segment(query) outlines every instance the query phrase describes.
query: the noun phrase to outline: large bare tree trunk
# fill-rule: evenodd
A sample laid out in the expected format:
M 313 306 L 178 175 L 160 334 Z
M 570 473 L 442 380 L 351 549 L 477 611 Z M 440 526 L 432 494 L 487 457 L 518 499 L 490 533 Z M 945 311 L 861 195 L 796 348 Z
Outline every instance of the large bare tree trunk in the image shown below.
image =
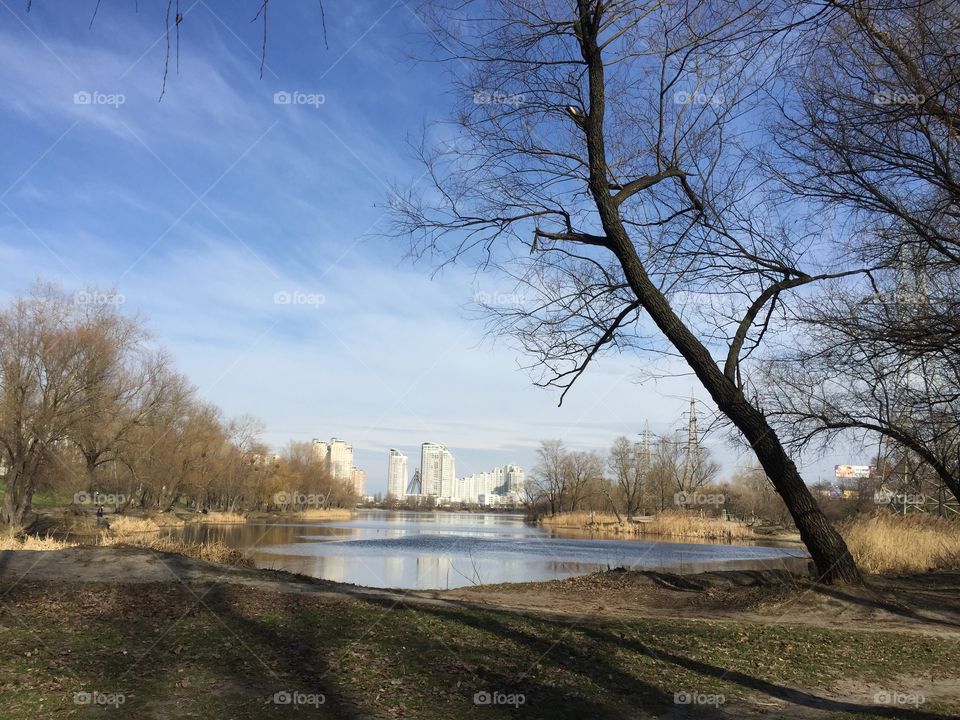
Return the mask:
M 720 409 L 749 441 L 760 463 L 784 501 L 814 561 L 819 579 L 828 583 L 861 583 L 861 575 L 843 539 L 823 514 L 776 434 L 762 413 L 747 400 L 739 387 L 723 373 L 707 349 L 674 311 L 666 297 L 651 280 L 623 223 L 617 201 L 611 196 L 604 131 L 605 93 L 605 71 L 598 40 L 601 6 L 586 0 L 579 0 L 578 40 L 588 71 L 589 108 L 582 124 L 586 139 L 589 163 L 589 189 L 597 208 L 605 235 L 598 243 L 610 249 L 617 257 L 626 279 L 640 304 L 677 351 L 681 354 Z
M 34 473 L 29 470 L 27 459 L 18 457 L 11 465 L 5 479 L 5 489 L 2 506 L 0 506 L 0 523 L 15 528 L 21 527 L 26 516 L 30 512 L 34 487 Z
M 828 583 L 861 583 L 862 577 L 843 539 L 823 514 L 776 433 L 762 413 L 746 399 L 741 389 L 723 374 L 709 352 L 674 313 L 667 300 L 651 282 L 640 264 L 632 245 L 625 239 L 621 248 L 623 255 L 621 262 L 634 290 L 653 320 L 685 359 L 725 416 L 739 429 L 750 444 L 758 460 L 786 505 L 815 564 L 819 579 Z

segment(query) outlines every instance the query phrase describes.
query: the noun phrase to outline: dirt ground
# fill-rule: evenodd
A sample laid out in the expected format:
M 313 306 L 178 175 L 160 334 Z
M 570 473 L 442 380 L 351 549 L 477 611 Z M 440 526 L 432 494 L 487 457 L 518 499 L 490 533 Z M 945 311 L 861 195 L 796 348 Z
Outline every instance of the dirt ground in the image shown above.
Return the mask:
M 696 620 L 733 620 L 743 622 L 808 625 L 826 628 L 910 632 L 960 639 L 960 573 L 935 573 L 917 577 L 899 578 L 869 577 L 864 588 L 839 588 L 821 585 L 783 571 L 730 571 L 683 575 L 646 571 L 612 571 L 551 582 L 476 587 L 449 591 L 442 596 L 495 607 L 598 616 L 669 617 Z
M 177 583 L 191 585 L 229 584 L 268 592 L 332 598 L 375 599 L 382 602 L 401 601 L 405 605 L 450 609 L 473 608 L 561 617 L 564 622 L 586 623 L 623 617 L 786 626 L 808 626 L 838 630 L 917 634 L 960 641 L 960 573 L 937 573 L 905 578 L 870 578 L 861 588 L 834 588 L 815 584 L 808 579 L 779 570 L 744 570 L 681 575 L 666 572 L 612 571 L 552 582 L 479 586 L 447 591 L 410 591 L 364 588 L 272 571 L 229 567 L 136 547 L 77 547 L 54 551 L 0 551 L 0 578 L 6 586 L 21 582 L 136 584 L 141 583 Z M 679 705 L 660 718 L 708 717 L 725 718 L 781 717 L 790 718 L 829 718 L 856 706 L 870 705 L 883 687 L 838 678 L 830 687 L 796 688 L 773 695 L 758 691 L 748 704 L 722 708 L 705 715 Z M 960 670 L 945 667 L 942 676 L 901 677 L 897 684 L 949 705 L 960 704 Z
M 128 546 L 76 547 L 55 551 L 0 551 L 0 573 L 7 578 L 28 577 L 32 581 L 131 583 L 181 582 L 188 583 L 229 582 L 277 592 L 387 598 L 403 598 L 404 602 L 456 603 L 508 610 L 525 610 L 569 616 L 679 618 L 694 620 L 733 620 L 745 622 L 810 625 L 828 628 L 912 632 L 960 639 L 960 572 L 941 572 L 902 578 L 870 577 L 862 588 L 832 588 L 782 570 L 740 570 L 681 575 L 666 572 L 617 570 L 547 582 L 486 585 L 444 591 L 384 590 L 332 582 L 276 571 L 226 567 L 181 556 Z

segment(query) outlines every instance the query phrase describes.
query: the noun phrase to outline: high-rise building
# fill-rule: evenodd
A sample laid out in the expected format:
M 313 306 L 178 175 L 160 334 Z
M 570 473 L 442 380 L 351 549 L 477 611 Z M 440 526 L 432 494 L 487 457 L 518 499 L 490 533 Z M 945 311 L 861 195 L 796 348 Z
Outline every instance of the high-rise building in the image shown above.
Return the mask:
M 408 457 L 398 450 L 392 448 L 389 452 L 388 460 L 387 481 L 387 492 L 388 496 L 399 498 L 407 494 L 408 478 Z
M 325 441 L 318 439 L 313 439 L 312 444 L 312 456 L 314 461 L 325 465 L 329 459 L 329 446 Z
M 525 483 L 525 476 L 523 471 L 520 467 L 513 465 L 506 465 L 489 471 L 475 474 L 456 480 L 454 484 L 454 493 L 449 499 L 486 505 L 505 504 L 519 504 L 522 500 Z
M 421 485 L 423 494 L 439 498 L 452 498 L 454 492 L 455 470 L 455 461 L 453 456 L 446 447 L 432 442 L 422 443 L 421 452 Z
M 352 471 L 354 467 L 353 449 L 351 445 L 342 440 L 336 438 L 332 438 L 329 444 L 329 466 L 332 477 L 336 480 L 348 481 L 352 481 Z
M 351 477 L 354 493 L 361 497 L 365 495 L 365 471 L 354 466 L 351 471 Z
M 315 462 L 322 464 L 334 479 L 351 483 L 358 494 L 363 495 L 365 487 L 365 471 L 355 468 L 354 461 L 353 447 L 344 441 L 333 437 L 329 443 L 318 439 L 312 440 L 312 456 Z
M 525 473 L 520 467 L 513 465 L 507 465 L 503 467 L 504 473 L 504 488 L 505 494 L 515 494 L 519 496 L 523 495 L 525 488 Z

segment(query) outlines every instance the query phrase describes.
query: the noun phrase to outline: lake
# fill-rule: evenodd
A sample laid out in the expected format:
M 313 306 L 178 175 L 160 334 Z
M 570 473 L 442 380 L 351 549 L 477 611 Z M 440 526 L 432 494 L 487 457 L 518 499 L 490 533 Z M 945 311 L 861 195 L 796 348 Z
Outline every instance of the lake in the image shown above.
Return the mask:
M 551 580 L 620 567 L 631 569 L 667 568 L 687 572 L 710 569 L 752 567 L 781 567 L 792 558 L 806 558 L 806 552 L 796 546 L 784 547 L 756 544 L 743 545 L 642 540 L 603 539 L 574 531 L 559 531 L 526 524 L 522 515 L 476 513 L 361 511 L 356 519 L 340 521 L 266 521 L 235 525 L 191 525 L 172 534 L 190 541 L 219 540 L 250 553 L 257 567 L 289 571 L 324 579 L 381 588 L 446 589 L 478 584 Z

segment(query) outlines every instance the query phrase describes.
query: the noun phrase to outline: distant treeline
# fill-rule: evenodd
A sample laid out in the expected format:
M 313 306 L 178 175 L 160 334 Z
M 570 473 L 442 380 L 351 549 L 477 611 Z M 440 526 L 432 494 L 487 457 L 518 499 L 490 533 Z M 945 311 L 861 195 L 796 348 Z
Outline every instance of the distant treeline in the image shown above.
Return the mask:
M 200 398 L 197 388 L 173 368 L 170 355 L 156 344 L 140 319 L 120 313 L 118 295 L 91 290 L 70 296 L 50 285 L 37 285 L 29 295 L 15 299 L 0 314 L 0 478 L 5 483 L 0 523 L 18 526 L 29 518 L 35 492 L 64 495 L 80 505 L 101 499 L 123 511 L 131 507 L 164 512 L 179 506 L 230 511 L 352 505 L 356 499 L 350 484 L 332 480 L 326 467 L 313 461 L 309 443 L 292 443 L 279 455 L 270 454 L 258 437 L 263 425 L 253 417 L 224 418 L 219 408 Z

